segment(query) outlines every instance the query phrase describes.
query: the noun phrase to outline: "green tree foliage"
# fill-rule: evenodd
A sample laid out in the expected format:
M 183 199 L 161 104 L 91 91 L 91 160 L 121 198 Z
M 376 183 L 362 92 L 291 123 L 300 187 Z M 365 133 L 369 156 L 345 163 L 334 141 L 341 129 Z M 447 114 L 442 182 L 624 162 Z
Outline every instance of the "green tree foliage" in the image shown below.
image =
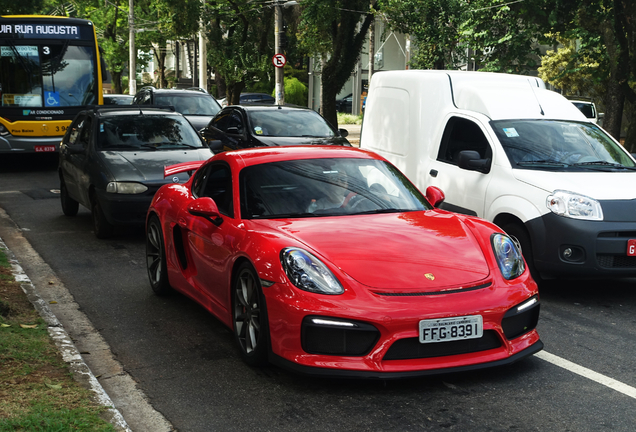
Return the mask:
M 44 4 L 44 0 L 23 0 L 19 1 L 15 0 L 0 0 L 0 15 L 14 15 L 31 14 L 35 14 L 39 13 L 42 9 Z
M 416 46 L 410 62 L 411 67 L 417 69 L 455 69 L 464 59 L 464 48 L 460 49 L 461 39 L 460 29 L 466 4 L 464 0 L 379 0 L 380 8 L 384 16 L 388 18 L 390 29 L 410 35 Z
M 285 77 L 284 80 L 285 104 L 286 103 L 297 105 L 306 106 L 308 97 L 308 90 L 307 86 L 300 81 L 294 77 Z M 275 91 L 271 93 L 275 98 Z
M 271 80 L 273 73 L 271 59 L 274 53 L 273 40 L 274 12 L 273 7 L 261 6 L 249 0 L 220 0 L 213 3 L 208 3 L 204 9 L 204 17 L 209 41 L 208 62 L 213 66 L 221 92 L 225 93 L 229 104 L 238 104 L 241 92 L 248 83 Z
M 332 125 L 337 126 L 336 97 L 350 77 L 358 61 L 367 33 L 368 28 L 375 18 L 373 9 L 378 5 L 376 0 L 306 0 L 302 2 L 303 8 L 300 23 L 298 29 L 298 38 L 301 45 L 310 55 L 322 58 L 321 80 L 322 84 L 321 99 L 321 113 Z

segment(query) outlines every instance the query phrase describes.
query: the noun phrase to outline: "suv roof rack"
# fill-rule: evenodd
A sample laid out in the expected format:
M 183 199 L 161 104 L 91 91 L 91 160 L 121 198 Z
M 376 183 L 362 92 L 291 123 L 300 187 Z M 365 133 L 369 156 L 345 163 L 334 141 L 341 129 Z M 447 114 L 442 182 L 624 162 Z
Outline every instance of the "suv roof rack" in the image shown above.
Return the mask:
M 156 110 L 167 111 L 176 113 L 175 107 L 171 105 L 118 105 L 114 106 L 110 105 L 93 105 L 87 108 L 97 114 L 98 113 L 118 111 L 142 111 L 150 109 Z

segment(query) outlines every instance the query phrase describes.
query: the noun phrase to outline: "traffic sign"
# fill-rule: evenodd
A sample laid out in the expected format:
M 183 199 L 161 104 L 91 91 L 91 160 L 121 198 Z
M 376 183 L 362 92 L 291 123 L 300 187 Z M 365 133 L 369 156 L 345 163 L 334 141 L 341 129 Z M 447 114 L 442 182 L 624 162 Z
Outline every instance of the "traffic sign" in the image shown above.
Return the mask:
M 286 63 L 286 58 L 283 54 L 279 53 L 280 54 L 275 54 L 272 59 L 272 62 L 275 67 L 279 68 L 283 68 Z

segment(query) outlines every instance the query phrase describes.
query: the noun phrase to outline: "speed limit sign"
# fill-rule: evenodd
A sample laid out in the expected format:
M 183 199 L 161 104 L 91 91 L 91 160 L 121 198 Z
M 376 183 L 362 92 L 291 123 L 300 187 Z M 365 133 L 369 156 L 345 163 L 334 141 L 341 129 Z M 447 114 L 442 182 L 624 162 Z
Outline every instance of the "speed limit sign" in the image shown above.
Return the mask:
M 282 54 L 278 53 L 280 54 L 275 54 L 272 59 L 272 62 L 275 67 L 280 68 L 284 67 L 286 63 L 286 57 Z

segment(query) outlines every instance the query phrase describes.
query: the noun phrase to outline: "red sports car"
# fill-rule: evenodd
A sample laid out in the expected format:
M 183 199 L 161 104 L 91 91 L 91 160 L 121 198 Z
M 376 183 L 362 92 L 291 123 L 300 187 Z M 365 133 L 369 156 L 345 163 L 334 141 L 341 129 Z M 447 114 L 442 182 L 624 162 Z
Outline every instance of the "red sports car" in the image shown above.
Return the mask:
M 511 363 L 541 350 L 543 345 L 536 330 L 540 306 L 537 286 L 529 274 L 517 243 L 493 224 L 483 220 L 436 209 L 445 196 L 438 188 L 429 187 L 425 196 L 391 164 L 376 154 L 353 148 L 314 146 L 247 149 L 217 154 L 207 161 L 181 164 L 165 168 L 165 176 L 196 170 L 187 183 L 165 185 L 156 193 L 147 216 L 147 267 L 151 286 L 158 295 L 174 289 L 196 300 L 232 330 L 244 361 L 254 366 L 268 361 L 300 372 L 318 375 L 389 378 L 468 370 Z

